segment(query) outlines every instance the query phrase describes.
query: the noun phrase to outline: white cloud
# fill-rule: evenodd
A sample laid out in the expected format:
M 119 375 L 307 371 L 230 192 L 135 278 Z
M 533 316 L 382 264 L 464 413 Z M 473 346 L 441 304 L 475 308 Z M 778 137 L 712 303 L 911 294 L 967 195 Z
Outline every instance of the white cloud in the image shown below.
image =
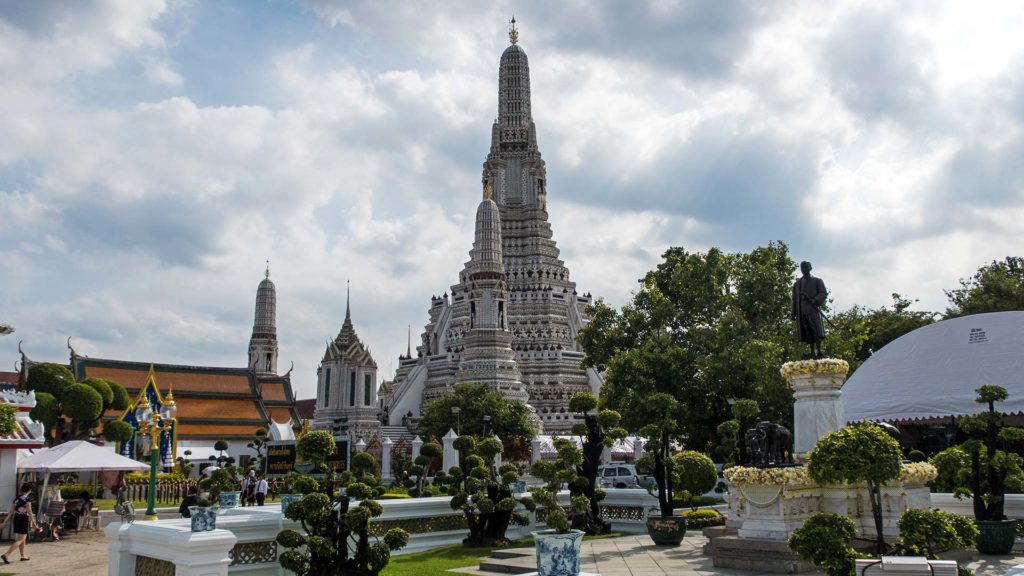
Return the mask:
M 578 288 L 621 305 L 668 245 L 746 250 L 775 239 L 789 240 L 794 257 L 812 259 L 842 305 L 884 305 L 893 291 L 921 299 L 923 308 L 944 308 L 943 290 L 988 260 L 1014 253 L 1024 204 L 1024 171 L 1017 160 L 1024 147 L 1024 44 L 1020 7 L 963 8 L 958 3 L 897 5 L 886 3 L 791 4 L 752 11 L 731 2 L 696 8 L 689 3 L 656 2 L 651 5 L 439 2 L 421 4 L 309 1 L 304 8 L 282 3 L 261 40 L 269 49 L 249 66 L 260 70 L 262 93 L 210 94 L 190 75 L 204 66 L 203 4 L 111 0 L 91 3 L 29 2 L 0 9 L 0 74 L 13 81 L 0 83 L 0 202 L 7 220 L 0 230 L 0 307 L 38 358 L 59 359 L 69 333 L 86 353 L 115 358 L 240 366 L 244 360 L 257 282 L 268 257 L 277 286 L 282 365 L 295 358 L 299 394 L 308 395 L 325 339 L 334 336 L 343 320 L 345 283 L 351 279 L 356 326 L 385 373 L 405 346 L 406 324 L 418 331 L 427 319 L 428 295 L 447 291 L 467 258 L 483 160 L 497 106 L 497 61 L 506 44 L 506 18 L 515 10 L 531 65 L 534 115 L 548 170 L 552 227 Z M 16 341 L 3 339 L 0 356 L 12 357 Z M 118 87 L 97 95 L 94 84 Z

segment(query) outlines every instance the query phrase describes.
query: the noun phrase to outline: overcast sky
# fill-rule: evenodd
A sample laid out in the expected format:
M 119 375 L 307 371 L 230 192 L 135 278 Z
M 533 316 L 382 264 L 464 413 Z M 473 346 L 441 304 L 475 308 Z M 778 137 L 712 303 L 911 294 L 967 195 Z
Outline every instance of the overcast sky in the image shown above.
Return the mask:
M 412 324 L 414 339 L 426 322 L 430 296 L 448 290 L 468 256 L 481 172 L 497 107 L 497 70 L 513 11 L 529 58 L 538 141 L 547 163 L 550 216 L 558 246 L 579 288 L 620 306 L 668 245 L 746 251 L 776 239 L 788 242 L 795 260 L 810 259 L 833 292 L 836 307 L 888 304 L 893 291 L 920 300 L 918 309 L 943 310 L 944 290 L 989 260 L 1021 254 L 1024 193 L 1024 2 L 620 2 L 332 1 L 39 0 L 0 3 L 0 319 L 18 330 L 0 340 L 0 370 L 12 370 L 20 339 L 33 359 L 66 361 L 68 335 L 80 353 L 108 359 L 245 367 L 257 285 L 269 258 L 277 295 L 281 371 L 294 362 L 293 381 L 300 397 L 313 396 L 317 363 L 345 317 L 345 281 L 350 278 L 356 331 L 370 345 L 382 377 L 390 377 Z

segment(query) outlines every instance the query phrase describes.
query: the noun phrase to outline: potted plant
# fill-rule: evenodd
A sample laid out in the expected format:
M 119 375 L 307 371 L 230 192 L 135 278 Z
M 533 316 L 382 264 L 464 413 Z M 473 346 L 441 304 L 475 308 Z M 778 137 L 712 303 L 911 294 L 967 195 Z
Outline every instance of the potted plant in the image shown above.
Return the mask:
M 693 510 L 697 509 L 697 503 L 701 495 L 715 488 L 718 482 L 718 474 L 714 463 L 711 458 L 704 454 L 693 450 L 686 450 L 674 454 L 672 458 L 674 462 L 674 480 L 676 493 L 679 499 Z
M 675 462 L 671 455 L 673 435 L 678 432 L 678 424 L 675 418 L 679 411 L 679 402 L 669 394 L 659 393 L 650 397 L 646 403 L 648 424 L 639 430 L 650 453 L 637 463 L 653 471 L 655 485 L 647 487 L 658 499 L 657 514 L 652 514 L 647 518 L 646 525 L 649 534 L 656 545 L 678 546 L 685 536 L 686 528 L 685 516 L 674 514 L 674 493 L 676 482 Z
M 570 521 L 562 507 L 558 504 L 556 496 L 557 482 L 545 488 L 531 488 L 534 503 L 543 506 L 544 523 L 548 526 L 547 530 L 531 532 L 535 540 L 538 576 L 575 576 L 579 574 L 580 551 L 584 531 L 571 529 Z M 582 495 L 571 499 L 571 506 L 574 514 L 586 514 L 589 501 Z
M 1005 400 L 1008 396 L 1007 390 L 1001 386 L 987 385 L 976 389 L 977 397 L 976 402 L 987 405 L 987 410 L 979 414 L 962 418 L 960 428 L 972 438 L 963 445 L 970 458 L 970 485 L 967 491 L 972 495 L 975 518 L 980 531 L 976 545 L 979 552 L 986 554 L 1008 554 L 1013 546 L 1016 529 L 1016 521 L 1006 519 L 1004 508 L 1007 478 L 1011 471 L 1020 468 L 1020 457 L 1006 450 L 1006 444 L 1024 441 L 1024 429 L 1004 426 L 1002 414 L 995 410 L 995 403 Z M 962 488 L 959 493 L 966 493 Z
M 216 518 L 219 508 L 213 505 L 210 499 L 204 498 L 200 498 L 195 506 L 189 506 L 191 531 L 195 532 L 210 531 L 216 529 Z

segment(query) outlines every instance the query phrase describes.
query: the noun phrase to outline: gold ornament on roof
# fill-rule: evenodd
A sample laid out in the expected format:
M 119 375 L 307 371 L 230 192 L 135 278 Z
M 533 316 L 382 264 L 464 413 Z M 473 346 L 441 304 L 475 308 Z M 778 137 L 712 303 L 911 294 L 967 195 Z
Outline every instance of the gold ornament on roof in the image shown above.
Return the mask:
M 514 17 L 511 20 L 511 25 L 509 31 L 509 39 L 512 45 L 517 44 L 519 35 L 518 31 L 516 27 L 516 21 Z
M 484 200 L 493 200 L 493 189 L 490 181 L 486 181 L 484 185 L 483 196 Z

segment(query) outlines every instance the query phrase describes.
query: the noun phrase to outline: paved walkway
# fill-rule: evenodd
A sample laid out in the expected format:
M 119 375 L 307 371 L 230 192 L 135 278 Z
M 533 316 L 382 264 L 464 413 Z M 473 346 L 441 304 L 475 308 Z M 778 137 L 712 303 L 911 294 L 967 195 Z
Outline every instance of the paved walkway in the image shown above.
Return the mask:
M 26 553 L 32 560 L 25 562 L 19 561 L 17 550 L 8 557 L 12 564 L 6 565 L 0 564 L 0 573 L 6 573 L 45 576 L 107 576 L 107 539 L 101 530 L 85 530 L 76 534 L 72 534 L 58 542 L 47 541 L 27 544 Z M 10 546 L 9 541 L 0 542 L 0 554 Z
M 701 549 L 707 539 L 698 534 L 690 534 L 679 547 L 655 547 L 646 535 L 597 540 L 583 542 L 581 570 L 606 576 L 766 576 L 755 572 L 714 568 L 711 559 L 702 555 Z M 87 530 L 69 536 L 60 542 L 30 543 L 26 550 L 32 561 L 19 563 L 14 552 L 11 565 L 0 565 L 0 573 L 46 576 L 107 576 L 107 541 L 102 531 Z M 1024 555 L 1016 556 L 976 556 L 966 565 L 980 576 L 1002 576 L 1011 565 L 1024 564 Z M 457 572 L 482 575 L 492 573 L 480 571 L 474 566 L 457 570 Z M 0 542 L 4 550 L 10 544 Z M 820 576 L 820 573 L 810 573 L 811 576 Z
M 714 568 L 711 558 L 703 556 L 702 549 L 707 539 L 698 533 L 689 535 L 679 547 L 662 547 L 653 545 L 647 535 L 584 541 L 581 548 L 581 572 L 595 573 L 605 576 L 767 576 L 769 573 L 759 573 L 734 569 Z M 976 556 L 966 566 L 976 571 L 977 576 L 1002 576 L 1011 565 L 1024 564 L 1024 556 Z M 474 567 L 456 570 L 462 573 L 483 575 L 499 574 L 495 572 L 484 572 Z M 821 572 L 811 572 L 808 576 L 821 576 Z

